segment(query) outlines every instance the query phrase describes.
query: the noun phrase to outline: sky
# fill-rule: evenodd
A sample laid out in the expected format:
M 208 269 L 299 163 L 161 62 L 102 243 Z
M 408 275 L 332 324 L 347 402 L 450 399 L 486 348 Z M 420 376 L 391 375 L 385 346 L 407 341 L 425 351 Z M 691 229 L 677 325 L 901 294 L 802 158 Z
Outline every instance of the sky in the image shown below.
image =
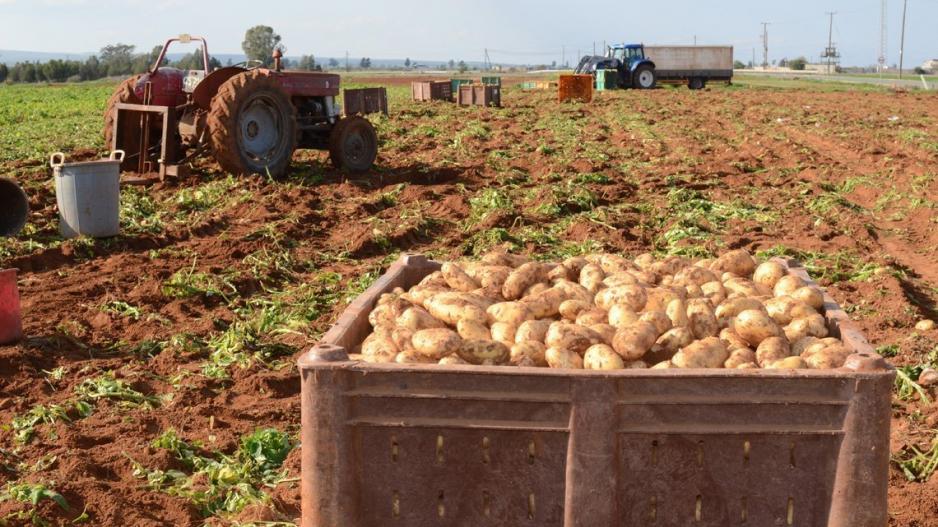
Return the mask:
M 880 0 L 657 0 L 642 2 L 623 0 L 353 0 L 278 0 L 266 2 L 247 0 L 0 0 L 0 49 L 74 53 L 98 50 L 106 44 L 118 42 L 138 45 L 138 51 L 147 50 L 173 35 L 185 33 L 207 37 L 211 53 L 239 53 L 245 29 L 256 24 L 270 25 L 282 36 L 289 56 L 308 54 L 323 57 L 366 56 L 378 59 L 455 60 L 482 61 L 486 47 L 493 63 L 575 63 L 577 54 L 591 53 L 594 41 L 600 50 L 604 40 L 666 44 L 694 44 L 733 44 L 737 60 L 750 61 L 755 48 L 757 63 L 762 61 L 761 22 L 769 22 L 769 60 L 804 55 L 814 62 L 828 42 L 828 11 L 835 11 L 833 36 L 845 66 L 874 65 L 880 52 Z M 936 32 L 938 0 L 909 0 L 905 65 L 910 68 L 938 55 Z M 898 64 L 902 0 L 888 0 L 888 63 Z

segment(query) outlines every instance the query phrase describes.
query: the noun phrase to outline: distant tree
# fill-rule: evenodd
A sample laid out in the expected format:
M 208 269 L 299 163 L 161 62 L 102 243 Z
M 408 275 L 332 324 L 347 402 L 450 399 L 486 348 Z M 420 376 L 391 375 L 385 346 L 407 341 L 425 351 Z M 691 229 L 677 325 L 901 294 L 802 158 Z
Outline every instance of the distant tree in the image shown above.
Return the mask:
M 131 73 L 133 65 L 135 46 L 118 43 L 103 47 L 100 52 L 100 60 L 104 64 L 107 76 L 119 76 Z
M 302 71 L 312 71 L 316 69 L 316 63 L 315 59 L 313 55 L 302 55 L 298 63 L 297 68 Z
M 226 67 L 230 67 L 233 66 L 233 60 L 230 58 L 228 58 L 225 64 Z
M 557 69 L 557 61 L 555 60 L 553 61 L 552 62 L 550 66 L 550 69 Z
M 334 68 L 339 67 L 340 64 L 338 60 L 334 58 L 330 58 L 328 61 L 328 65 L 330 68 Z
M 96 56 L 92 55 L 86 61 L 82 63 L 79 69 L 79 73 L 80 80 L 85 81 L 93 80 L 101 78 L 103 76 L 101 63 Z
M 787 58 L 780 58 L 778 62 L 778 66 L 783 68 L 788 67 L 788 62 L 789 62 Z
M 453 70 L 456 69 L 456 61 L 452 59 L 451 58 L 448 62 L 448 68 L 449 70 Z
M 788 61 L 788 67 L 793 70 L 800 71 L 805 71 L 808 61 L 806 57 L 800 56 L 795 58 Z
M 468 67 L 464 60 L 460 60 L 458 63 L 458 71 L 461 73 L 465 73 L 468 69 Z
M 273 61 L 272 56 L 274 49 L 280 45 L 282 39 L 280 35 L 274 32 L 273 28 L 262 25 L 258 25 L 247 30 L 242 45 L 242 49 L 249 60 L 254 60 L 261 61 L 266 66 L 271 66 Z
M 204 70 L 203 63 L 204 61 L 201 46 L 190 54 L 186 55 L 172 66 L 182 70 Z M 209 59 L 209 66 L 211 70 L 220 68 L 222 65 L 220 61 L 214 57 L 210 56 Z
M 735 59 L 734 64 L 734 69 L 746 69 L 747 65 L 741 61 Z
M 919 66 L 920 67 L 915 67 L 914 72 L 918 75 L 925 75 L 929 73 L 928 71 Z
M 0 83 L 4 83 L 9 75 L 9 69 L 6 65 L 5 63 L 0 63 Z
M 405 68 L 410 68 L 412 64 L 410 57 L 406 58 L 404 64 Z
M 371 59 L 367 57 L 363 57 L 360 61 L 360 68 L 364 69 L 368 69 L 371 68 Z

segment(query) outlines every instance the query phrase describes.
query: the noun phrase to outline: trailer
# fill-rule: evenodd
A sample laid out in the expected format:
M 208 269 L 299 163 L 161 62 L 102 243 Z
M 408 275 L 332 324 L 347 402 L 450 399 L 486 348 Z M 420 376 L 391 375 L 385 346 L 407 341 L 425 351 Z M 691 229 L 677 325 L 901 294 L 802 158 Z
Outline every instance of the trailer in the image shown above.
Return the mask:
M 618 44 L 609 47 L 606 54 L 602 56 L 584 56 L 577 67 L 576 74 L 595 74 L 602 70 L 615 70 L 618 74 L 618 87 L 623 88 L 651 89 L 660 84 L 685 84 L 691 89 L 703 89 L 709 81 L 731 82 L 733 74 L 733 46 L 646 46 L 642 44 Z

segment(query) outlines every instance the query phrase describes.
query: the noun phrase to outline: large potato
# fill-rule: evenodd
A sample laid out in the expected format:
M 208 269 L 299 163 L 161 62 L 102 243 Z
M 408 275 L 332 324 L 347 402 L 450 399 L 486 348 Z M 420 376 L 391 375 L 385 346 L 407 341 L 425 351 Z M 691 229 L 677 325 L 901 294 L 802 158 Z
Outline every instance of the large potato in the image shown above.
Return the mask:
M 401 295 L 401 298 L 415 305 L 426 308 L 425 302 L 440 293 L 451 292 L 448 286 L 430 285 L 420 285 L 413 288 L 409 291 Z
M 488 323 L 502 322 L 512 324 L 518 326 L 524 322 L 535 318 L 532 312 L 526 304 L 519 302 L 504 302 L 491 305 L 486 311 Z
M 677 327 L 667 331 L 657 339 L 655 343 L 645 357 L 648 361 L 655 363 L 671 359 L 675 353 L 684 347 L 689 345 L 694 341 L 694 337 L 691 331 L 686 327 Z
M 551 320 L 528 320 L 521 324 L 517 329 L 515 336 L 515 342 L 517 343 L 529 341 L 544 342 L 549 328 L 552 322 Z
M 756 363 L 756 354 L 750 348 L 738 348 L 730 350 L 729 358 L 724 363 L 724 368 L 731 369 L 736 369 L 741 366 L 753 363 Z
M 700 286 L 702 294 L 702 296 L 710 301 L 712 305 L 717 306 L 721 304 L 727 297 L 727 291 L 721 282 L 717 281 L 713 281 L 704 284 Z
M 366 338 L 362 344 L 361 353 L 364 361 L 372 363 L 386 363 L 393 362 L 396 356 L 400 351 L 390 336 L 375 333 Z
M 368 319 L 370 324 L 375 328 L 383 326 L 386 327 L 394 327 L 397 323 L 398 318 L 412 304 L 402 299 L 397 299 L 377 306 L 369 313 Z
M 720 339 L 716 337 L 708 337 L 704 339 L 696 341 L 677 352 L 671 360 L 674 365 L 680 368 L 721 368 L 729 357 L 729 353 Z
M 569 257 L 562 262 L 562 265 L 570 269 L 574 276 L 579 276 L 583 267 L 589 263 L 585 257 L 581 256 L 573 256 Z
M 455 326 L 459 320 L 467 319 L 485 322 L 487 318 L 485 311 L 489 304 L 480 301 L 479 297 L 466 293 L 447 292 L 438 294 L 428 299 L 424 303 L 426 310 L 435 318 L 442 321 L 451 326 Z
M 785 337 L 776 337 L 768 337 L 760 343 L 756 351 L 756 361 L 760 366 L 765 367 L 775 362 L 789 357 L 792 355 L 789 342 Z
M 657 340 L 657 328 L 652 323 L 640 321 L 630 326 L 618 329 L 613 338 L 612 345 L 615 351 L 624 359 L 628 361 L 632 361 L 640 359 L 650 350 Z
M 566 349 L 550 347 L 545 351 L 545 358 L 548 364 L 551 368 L 562 369 L 583 369 L 583 358 L 577 353 Z
M 674 275 L 674 283 L 683 286 L 695 285 L 699 287 L 708 282 L 718 281 L 718 276 L 711 271 L 707 269 L 694 265 L 683 268 Z
M 429 312 L 419 307 L 414 306 L 407 309 L 399 316 L 396 322 L 398 327 L 405 328 L 415 332 L 424 329 L 440 328 L 445 327 L 445 324 L 432 316 Z
M 457 333 L 449 329 L 441 328 L 435 328 L 421 330 L 414 333 L 412 339 L 412 343 L 415 350 L 423 356 L 437 360 L 443 357 L 457 352 L 462 344 L 463 340 Z
M 590 293 L 595 294 L 604 287 L 603 281 L 605 277 L 605 273 L 599 265 L 595 264 L 588 264 L 581 269 L 578 281 L 580 285 L 587 289 Z
M 790 356 L 776 361 L 775 361 L 764 366 L 765 369 L 806 369 L 808 366 L 801 356 Z
M 656 287 L 654 288 L 646 289 L 646 304 L 644 307 L 645 310 L 654 311 L 666 310 L 668 305 L 675 299 L 686 300 L 687 296 L 686 290 L 682 288 Z
M 505 322 L 496 322 L 491 325 L 490 331 L 492 340 L 499 342 L 509 347 L 515 343 L 516 334 L 518 326 L 514 324 Z
M 511 273 L 505 281 L 503 288 L 503 295 L 506 300 L 516 300 L 520 298 L 528 288 L 539 282 L 545 282 L 547 279 L 548 269 L 545 265 L 535 262 L 529 262 L 520 266 Z
M 787 271 L 785 267 L 776 261 L 770 261 L 760 264 L 755 270 L 753 276 L 753 281 L 773 290 L 778 281 L 783 277 L 787 275 Z
M 788 325 L 794 318 L 793 312 L 800 302 L 789 296 L 785 295 L 766 300 L 764 304 L 764 309 L 775 322 L 780 325 Z
M 737 334 L 734 329 L 727 327 L 720 331 L 719 337 L 730 350 L 737 349 L 749 349 L 750 344 Z
M 790 329 L 795 335 L 812 336 L 820 338 L 826 337 L 829 333 L 826 320 L 821 314 L 814 314 L 806 317 L 796 319 L 791 322 L 786 329 Z
M 545 355 L 547 349 L 543 342 L 533 341 L 527 341 L 514 344 L 510 350 L 510 364 L 534 367 L 547 367 L 547 363 Z
M 738 297 L 740 298 L 728 299 L 716 307 L 715 315 L 722 325 L 726 325 L 728 320 L 733 319 L 742 312 L 748 310 L 765 310 L 763 303 L 756 298 L 748 297 Z
M 807 285 L 803 279 L 794 275 L 786 275 L 778 280 L 773 289 L 774 295 L 779 296 L 791 295 L 796 290 Z
M 464 319 L 457 322 L 457 332 L 461 338 L 468 340 L 492 340 L 492 336 L 489 327 L 483 323 L 476 320 L 472 320 Z
M 467 341 L 462 341 L 456 352 L 459 357 L 469 363 L 477 365 L 488 364 L 501 364 L 508 360 L 509 356 L 509 348 L 500 342 L 481 340 L 469 340 Z
M 603 270 L 607 275 L 635 270 L 638 268 L 633 263 L 623 256 L 616 254 L 604 254 L 600 257 L 599 264 Z
M 564 301 L 568 299 L 568 295 L 562 290 L 555 286 L 544 291 L 526 296 L 521 301 L 531 312 L 535 318 L 540 319 L 554 317 L 559 314 L 559 307 Z
M 639 321 L 652 323 L 656 328 L 656 337 L 660 336 L 672 328 L 671 320 L 663 311 L 650 311 L 642 314 Z
M 445 366 L 460 365 L 468 365 L 469 363 L 457 355 L 450 355 L 439 360 L 437 364 Z
M 738 296 L 751 297 L 756 297 L 771 294 L 771 291 L 766 288 L 747 279 L 741 278 L 731 278 L 723 283 L 727 293 L 727 298 L 730 298 L 734 292 Z
M 424 355 L 414 350 L 410 350 L 406 351 L 402 351 L 396 355 L 394 362 L 400 364 L 433 364 L 438 363 L 438 360 Z
M 808 347 L 818 343 L 821 343 L 822 341 L 816 337 L 810 336 L 805 336 L 791 343 L 791 347 L 792 355 L 802 355 L 808 348 Z
M 711 269 L 718 272 L 730 272 L 740 277 L 747 276 L 751 276 L 756 268 L 756 262 L 750 254 L 744 248 L 730 251 L 719 256 L 711 265 Z
M 626 366 L 623 360 L 610 346 L 603 344 L 597 344 L 587 349 L 583 358 L 583 364 L 585 369 L 598 370 L 613 370 L 622 369 Z
M 596 306 L 607 311 L 614 305 L 619 304 L 623 304 L 631 308 L 636 312 L 640 311 L 645 307 L 647 300 L 647 295 L 644 288 L 638 285 L 624 285 L 616 287 L 604 289 L 597 293 L 595 299 Z
M 778 324 L 764 312 L 759 310 L 747 310 L 740 313 L 735 319 L 732 326 L 734 330 L 739 336 L 753 347 L 757 347 L 761 342 L 770 337 L 782 336 L 784 334 Z
M 842 367 L 851 353 L 841 342 L 836 344 L 832 344 L 816 350 L 811 350 L 807 351 L 801 356 L 809 368 L 816 369 L 836 369 Z
M 643 270 L 650 269 L 652 265 L 656 263 L 655 257 L 650 253 L 643 253 L 635 258 L 633 262 L 637 267 Z
M 619 272 L 609 275 L 604 278 L 603 283 L 606 287 L 615 287 L 623 285 L 636 285 L 640 283 L 631 272 Z
M 593 294 L 589 292 L 586 288 L 577 283 L 563 280 L 557 280 L 553 287 L 563 292 L 567 299 L 571 299 L 580 300 L 588 303 L 592 303 L 594 298 Z
M 819 311 L 824 307 L 824 297 L 822 292 L 815 287 L 806 286 L 797 289 L 791 293 L 791 297 L 806 304 Z
M 588 327 L 597 324 L 603 324 L 607 322 L 608 318 L 608 313 L 605 311 L 597 308 L 580 313 L 577 317 L 575 321 L 576 324 Z
M 414 350 L 412 339 L 414 331 L 406 328 L 396 328 L 390 333 L 390 337 L 399 351 L 410 351 Z
M 601 336 L 589 328 L 566 322 L 553 322 L 549 328 L 545 338 L 545 344 L 550 348 L 561 348 L 577 353 L 581 353 L 594 344 L 602 343 Z
M 619 328 L 631 325 L 639 320 L 639 315 L 630 306 L 623 304 L 615 304 L 608 310 L 608 323 L 614 327 Z
M 687 314 L 687 306 L 684 300 L 676 298 L 667 304 L 666 313 L 671 322 L 672 327 L 687 327 L 690 323 Z
M 719 324 L 709 300 L 693 298 L 689 300 L 687 304 L 687 316 L 689 323 L 689 327 L 697 339 L 701 339 L 712 336 L 716 336 L 720 329 Z
M 592 303 L 577 299 L 573 299 L 569 300 L 565 300 L 559 307 L 560 316 L 569 321 L 575 321 L 580 314 L 584 312 L 590 311 L 593 307 Z
M 467 273 L 458 264 L 450 262 L 442 263 L 441 272 L 447 284 L 453 289 L 458 291 L 467 292 L 480 288 L 482 284 L 473 278 Z
M 612 341 L 617 330 L 618 329 L 608 324 L 602 323 L 589 325 L 588 327 L 597 333 L 600 337 L 603 343 L 611 345 Z
M 551 288 L 550 284 L 544 282 L 540 282 L 533 285 L 526 290 L 523 295 L 521 301 L 526 297 L 539 294 Z
M 511 267 L 505 266 L 481 265 L 466 269 L 467 273 L 479 282 L 482 288 L 496 288 L 500 291 L 508 277 L 513 270 Z

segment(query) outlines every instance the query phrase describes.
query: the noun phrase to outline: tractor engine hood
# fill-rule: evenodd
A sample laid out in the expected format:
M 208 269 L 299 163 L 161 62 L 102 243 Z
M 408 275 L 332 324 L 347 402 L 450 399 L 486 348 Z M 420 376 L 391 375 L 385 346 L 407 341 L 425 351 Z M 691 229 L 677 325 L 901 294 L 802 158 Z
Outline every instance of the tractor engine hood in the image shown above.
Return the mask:
M 178 106 L 187 103 L 187 95 L 184 91 L 184 80 L 187 72 L 174 68 L 164 67 L 151 74 L 147 73 L 139 76 L 134 87 L 135 94 L 139 100 L 144 101 L 146 85 L 149 81 L 151 89 L 151 97 L 150 104 L 157 106 Z

